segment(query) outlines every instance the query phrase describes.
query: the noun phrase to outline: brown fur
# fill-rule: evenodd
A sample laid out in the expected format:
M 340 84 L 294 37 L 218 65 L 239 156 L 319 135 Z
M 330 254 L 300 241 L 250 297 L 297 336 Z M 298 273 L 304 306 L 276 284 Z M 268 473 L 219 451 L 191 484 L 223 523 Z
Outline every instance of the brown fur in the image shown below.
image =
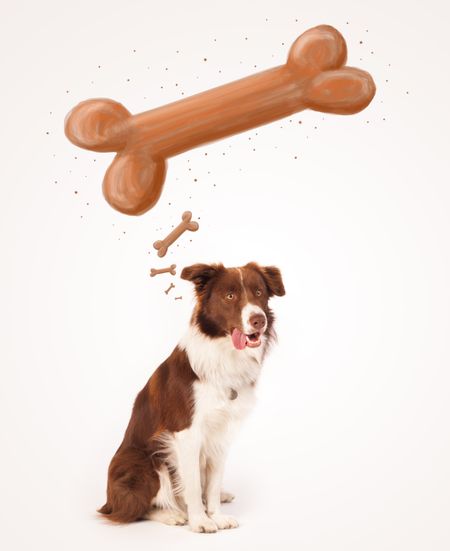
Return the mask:
M 162 459 L 157 452 L 162 448 L 157 437 L 162 433 L 179 431 L 188 427 L 192 419 L 192 384 L 196 377 L 190 366 L 186 353 L 177 347 L 166 361 L 158 368 L 138 395 L 135 401 L 131 418 L 122 443 L 112 460 L 108 470 L 107 503 L 98 510 L 110 520 L 123 523 L 135 521 L 144 518 L 149 511 L 151 502 L 159 490 L 159 479 L 157 471 Z

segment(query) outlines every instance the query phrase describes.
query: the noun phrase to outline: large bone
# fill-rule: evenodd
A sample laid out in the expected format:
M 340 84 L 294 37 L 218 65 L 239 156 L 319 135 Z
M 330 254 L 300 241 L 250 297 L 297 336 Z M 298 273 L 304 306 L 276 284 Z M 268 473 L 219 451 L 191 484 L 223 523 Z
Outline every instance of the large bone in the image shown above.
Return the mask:
M 332 27 L 323 25 L 308 30 L 295 41 L 290 50 L 286 64 L 134 116 L 121 104 L 109 99 L 92 99 L 79 103 L 67 116 L 65 122 L 65 134 L 75 145 L 99 152 L 117 151 L 117 155 L 106 172 L 103 183 L 103 192 L 110 205 L 121 212 L 134 215 L 142 214 L 154 206 L 159 199 L 165 178 L 167 159 L 195 147 L 271 122 L 307 108 L 327 113 L 352 114 L 361 111 L 370 103 L 375 93 L 375 84 L 368 73 L 359 69 L 344 66 L 347 55 L 346 43 L 341 34 Z

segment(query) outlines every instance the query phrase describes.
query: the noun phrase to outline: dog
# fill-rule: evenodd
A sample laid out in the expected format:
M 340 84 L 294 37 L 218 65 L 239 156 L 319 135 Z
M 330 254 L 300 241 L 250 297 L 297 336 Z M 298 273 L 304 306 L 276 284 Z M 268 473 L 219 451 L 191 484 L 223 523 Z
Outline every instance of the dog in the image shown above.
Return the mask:
M 196 300 L 188 331 L 170 355 L 157 369 L 136 398 L 131 417 L 122 442 L 109 465 L 106 504 L 98 511 L 112 521 L 126 523 L 143 519 L 155 520 L 171 525 L 189 525 L 193 531 L 209 533 L 238 526 L 236 519 L 221 512 L 221 502 L 229 502 L 235 497 L 220 490 L 227 451 L 233 434 L 254 404 L 256 386 L 264 358 L 275 337 L 273 313 L 267 304 L 272 296 L 284 296 L 285 290 L 280 270 L 274 266 L 264 267 L 252 262 L 240 268 L 226 268 L 221 264 L 196 264 L 182 269 L 181 278 L 194 283 Z

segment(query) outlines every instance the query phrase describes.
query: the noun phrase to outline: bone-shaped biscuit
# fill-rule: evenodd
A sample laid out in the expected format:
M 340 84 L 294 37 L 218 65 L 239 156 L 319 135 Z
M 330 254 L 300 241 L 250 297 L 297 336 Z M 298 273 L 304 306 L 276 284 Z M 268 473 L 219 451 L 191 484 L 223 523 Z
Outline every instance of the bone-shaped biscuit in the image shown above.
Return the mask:
M 103 193 L 110 205 L 121 212 L 133 215 L 142 214 L 154 206 L 159 199 L 165 178 L 167 159 L 197 146 L 271 122 L 307 108 L 327 113 L 352 114 L 361 111 L 370 103 L 375 93 L 375 85 L 368 72 L 344 66 L 347 55 L 346 43 L 341 34 L 331 26 L 322 25 L 308 30 L 295 41 L 290 50 L 286 64 L 259 73 L 170 104 L 132 116 L 122 104 L 109 99 L 92 99 L 79 103 L 67 116 L 65 122 L 65 134 L 75 145 L 99 152 L 116 151 L 117 155 L 106 172 L 103 183 Z
M 168 247 L 172 244 L 186 231 L 197 231 L 199 228 L 199 224 L 196 222 L 191 222 L 192 214 L 190 211 L 185 211 L 182 215 L 182 220 L 178 226 L 165 238 L 161 240 L 154 242 L 153 246 L 158 252 L 158 257 L 163 257 L 167 253 Z
M 168 294 L 172 288 L 175 288 L 175 286 L 172 282 L 169 287 L 164 291 L 167 296 Z
M 172 264 L 172 265 L 166 268 L 160 269 L 156 269 L 152 268 L 150 271 L 150 277 L 153 277 L 157 275 L 165 273 L 169 273 L 172 275 L 176 275 L 176 264 Z

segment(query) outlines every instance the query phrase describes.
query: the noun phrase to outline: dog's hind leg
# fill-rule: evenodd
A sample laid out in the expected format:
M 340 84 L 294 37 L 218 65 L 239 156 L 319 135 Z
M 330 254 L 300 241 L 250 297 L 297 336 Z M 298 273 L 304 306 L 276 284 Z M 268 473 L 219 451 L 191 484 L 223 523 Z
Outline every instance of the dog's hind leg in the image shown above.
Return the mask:
M 150 520 L 161 522 L 168 525 L 185 525 L 187 522 L 187 515 L 183 512 L 179 510 L 171 509 L 162 509 L 154 507 L 150 511 L 147 515 L 146 518 Z
M 220 493 L 220 502 L 223 503 L 231 503 L 235 498 L 234 494 L 229 493 L 222 490 Z
M 145 518 L 150 511 L 152 501 L 159 491 L 159 478 L 150 455 L 146 450 L 135 448 L 120 448 L 113 458 L 109 467 L 107 497 L 107 503 L 98 511 L 110 520 L 121 523 L 126 523 L 135 521 Z
M 186 525 L 188 518 L 186 512 L 182 508 L 174 487 L 173 480 L 166 465 L 162 464 L 158 470 L 159 482 L 159 490 L 152 502 L 152 507 L 146 518 L 152 520 L 164 523 L 170 525 Z

